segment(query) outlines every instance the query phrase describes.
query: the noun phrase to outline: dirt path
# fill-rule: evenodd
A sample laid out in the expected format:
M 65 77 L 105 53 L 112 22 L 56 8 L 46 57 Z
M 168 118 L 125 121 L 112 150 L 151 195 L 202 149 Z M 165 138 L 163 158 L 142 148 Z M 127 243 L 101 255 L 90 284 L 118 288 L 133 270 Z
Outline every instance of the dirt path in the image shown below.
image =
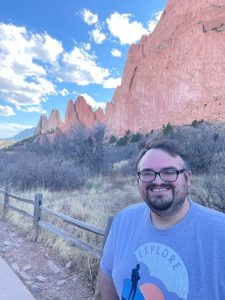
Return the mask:
M 0 219 L 0 254 L 13 269 L 32 293 L 37 300 L 94 300 L 94 297 L 87 283 L 72 267 L 70 262 L 65 263 L 61 257 L 53 250 L 46 247 L 39 242 L 31 242 L 29 238 L 26 237 L 24 232 L 12 224 L 4 222 Z

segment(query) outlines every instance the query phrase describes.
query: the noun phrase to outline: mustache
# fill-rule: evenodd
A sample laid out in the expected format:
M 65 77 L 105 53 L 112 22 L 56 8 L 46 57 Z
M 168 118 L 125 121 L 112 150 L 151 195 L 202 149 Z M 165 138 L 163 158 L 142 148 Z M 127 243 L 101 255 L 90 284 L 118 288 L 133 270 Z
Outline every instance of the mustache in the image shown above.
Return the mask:
M 155 188 L 168 188 L 173 189 L 174 188 L 172 184 L 166 183 L 159 184 L 151 183 L 147 186 L 147 189 L 151 189 L 151 190 Z

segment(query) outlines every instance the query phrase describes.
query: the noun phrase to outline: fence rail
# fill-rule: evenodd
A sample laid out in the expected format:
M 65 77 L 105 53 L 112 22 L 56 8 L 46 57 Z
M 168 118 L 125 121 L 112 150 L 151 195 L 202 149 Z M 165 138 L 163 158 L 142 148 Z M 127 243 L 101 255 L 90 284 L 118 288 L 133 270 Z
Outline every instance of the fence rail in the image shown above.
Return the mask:
M 107 224 L 106 230 L 94 227 L 81 221 L 61 213 L 53 210 L 47 207 L 43 206 L 43 195 L 39 193 L 35 194 L 34 200 L 28 199 L 9 193 L 5 190 L 0 189 L 0 192 L 3 196 L 3 201 L 0 201 L 0 203 L 3 207 L 3 217 L 5 218 L 9 209 L 14 211 L 26 217 L 33 219 L 32 238 L 33 241 L 37 241 L 39 234 L 41 228 L 50 232 L 60 237 L 83 250 L 90 252 L 93 255 L 100 259 L 102 251 L 98 249 L 92 245 L 80 239 L 68 232 L 46 221 L 42 220 L 42 215 L 43 213 L 57 217 L 62 219 L 66 223 L 79 228 L 104 237 L 103 242 L 102 249 L 103 247 L 111 225 L 113 217 L 109 217 Z M 29 204 L 33 206 L 33 214 L 31 214 L 26 211 L 14 206 L 10 202 L 10 198 Z

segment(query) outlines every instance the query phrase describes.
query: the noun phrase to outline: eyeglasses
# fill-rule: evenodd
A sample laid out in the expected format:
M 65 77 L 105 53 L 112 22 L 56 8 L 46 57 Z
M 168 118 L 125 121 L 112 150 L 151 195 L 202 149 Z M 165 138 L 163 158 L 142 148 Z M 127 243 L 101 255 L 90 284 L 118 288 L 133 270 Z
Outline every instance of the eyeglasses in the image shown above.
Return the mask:
M 137 174 L 140 180 L 141 181 L 145 183 L 149 183 L 153 182 L 156 178 L 157 175 L 159 175 L 162 181 L 167 182 L 173 182 L 177 180 L 179 174 L 180 174 L 186 171 L 186 169 L 177 170 L 173 169 L 169 169 L 161 170 L 160 172 L 156 172 L 152 170 L 148 169 L 147 169 L 137 172 Z

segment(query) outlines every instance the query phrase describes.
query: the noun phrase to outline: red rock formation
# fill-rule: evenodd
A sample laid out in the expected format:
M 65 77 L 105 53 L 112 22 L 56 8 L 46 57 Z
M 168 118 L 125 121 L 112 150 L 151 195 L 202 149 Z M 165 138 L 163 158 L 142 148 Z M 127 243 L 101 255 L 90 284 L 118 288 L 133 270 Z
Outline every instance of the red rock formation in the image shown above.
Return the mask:
M 100 108 L 98 108 L 95 112 L 95 122 L 104 123 L 105 119 L 104 121 L 105 116 L 103 110 Z
M 79 122 L 87 127 L 92 127 L 95 121 L 95 115 L 92 109 L 91 105 L 87 104 L 87 103 L 83 96 L 78 96 L 74 104 L 75 110 L 77 114 L 78 120 Z
M 83 96 L 78 96 L 75 102 L 73 104 L 73 100 L 69 100 L 66 111 L 65 116 L 65 123 L 62 129 L 63 133 L 69 133 L 71 129 L 75 127 L 76 124 L 80 123 L 87 127 L 92 127 L 95 123 L 104 121 L 104 114 L 102 110 L 100 108 L 96 110 L 96 112 L 93 111 L 91 106 L 88 104 Z
M 210 121 L 224 121 L 225 117 L 225 28 L 225 1 L 211 0 L 192 0 L 186 1 L 170 0 L 167 5 L 157 26 L 152 34 L 142 37 L 140 44 L 131 46 L 125 67 L 121 86 L 117 88 L 111 103 L 107 103 L 105 119 L 112 133 L 120 135 L 125 133 L 128 129 L 134 132 L 141 131 L 147 132 L 154 128 L 160 128 L 164 123 L 181 124 L 190 123 L 195 119 L 202 119 Z
M 77 124 L 78 120 L 78 118 L 73 101 L 71 100 L 70 99 L 67 105 L 65 116 L 65 123 L 62 130 L 64 132 L 68 132 Z
M 48 125 L 47 125 L 49 130 L 53 129 L 54 130 L 58 128 L 62 128 L 63 124 L 63 123 L 60 116 L 59 111 L 57 109 L 53 109 L 50 114 L 48 121 Z
M 41 116 L 38 123 L 36 127 L 35 134 L 39 134 L 43 133 L 43 132 L 47 126 L 47 120 L 48 122 L 47 117 L 46 115 L 41 115 Z
M 59 128 L 60 130 L 63 126 L 63 122 L 61 120 L 59 112 L 57 109 L 53 109 L 50 114 L 49 118 L 48 119 L 46 115 L 43 115 L 41 116 L 37 126 L 36 133 L 36 134 L 40 134 L 45 133 L 52 130 L 53 131 Z

